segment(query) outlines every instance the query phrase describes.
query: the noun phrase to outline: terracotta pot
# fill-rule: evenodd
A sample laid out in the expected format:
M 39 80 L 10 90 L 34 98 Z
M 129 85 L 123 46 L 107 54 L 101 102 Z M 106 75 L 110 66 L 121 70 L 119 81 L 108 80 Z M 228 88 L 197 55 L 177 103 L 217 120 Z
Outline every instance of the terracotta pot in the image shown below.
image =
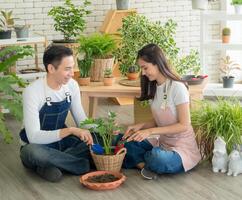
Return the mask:
M 73 79 L 75 79 L 78 83 L 78 80 L 80 76 L 80 72 L 78 71 L 74 71 L 74 74 Z
M 230 39 L 230 36 L 222 36 L 222 42 L 225 43 L 229 43 Z
M 90 77 L 84 78 L 80 78 L 79 76 L 78 81 L 79 85 L 82 86 L 86 86 L 90 84 Z
M 135 73 L 127 73 L 127 78 L 130 80 L 136 80 L 139 76 L 139 72 Z
M 103 79 L 104 85 L 105 86 L 112 86 L 114 82 L 115 78 L 113 77 L 109 78 L 105 78 Z
M 120 185 L 126 180 L 126 176 L 119 172 L 105 171 L 94 171 L 96 172 L 91 172 L 80 177 L 80 182 L 86 187 L 93 190 L 105 190 L 114 189 L 118 187 Z M 89 182 L 88 179 L 89 178 L 93 176 L 103 175 L 105 174 L 111 174 L 118 178 L 118 180 L 116 181 L 104 183 L 97 183 Z

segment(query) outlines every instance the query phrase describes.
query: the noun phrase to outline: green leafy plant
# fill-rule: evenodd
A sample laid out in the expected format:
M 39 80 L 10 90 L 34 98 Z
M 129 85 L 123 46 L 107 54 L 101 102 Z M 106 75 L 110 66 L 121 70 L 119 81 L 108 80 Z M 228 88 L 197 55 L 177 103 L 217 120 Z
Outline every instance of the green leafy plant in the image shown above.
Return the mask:
M 79 48 L 79 52 L 81 53 L 85 52 L 86 56 L 94 58 L 107 58 L 111 56 L 113 51 L 116 49 L 116 44 L 114 39 L 111 35 L 105 34 L 94 33 L 94 34 L 84 37 L 86 36 L 81 36 L 79 42 L 80 46 Z
M 192 124 L 197 136 L 200 149 L 202 156 L 203 154 L 203 159 L 211 159 L 214 141 L 217 136 L 222 136 L 225 140 L 228 152 L 229 154 L 233 149 L 234 145 L 241 144 L 242 122 L 241 124 L 242 116 L 242 109 L 239 102 L 235 100 L 227 100 L 219 99 L 215 102 L 205 101 L 199 101 L 197 105 L 192 109 L 191 116 Z
M 222 62 L 220 68 L 219 68 L 221 72 L 225 74 L 225 77 L 226 75 L 228 79 L 231 75 L 231 71 L 235 69 L 241 70 L 239 69 L 241 69 L 239 64 L 234 61 L 230 59 L 230 56 L 226 56 L 225 58 L 222 58 Z
M 10 46 L 4 48 L 0 50 L 0 112 L 2 108 L 3 109 L 8 109 L 13 116 L 18 120 L 22 120 L 22 99 L 21 94 L 17 92 L 14 88 L 14 86 L 23 87 L 25 86 L 24 82 L 18 77 L 14 74 L 10 74 L 4 75 L 5 72 L 8 72 L 8 69 L 13 65 L 14 65 L 17 60 L 26 56 L 29 56 L 33 54 L 33 50 L 32 47 L 28 46 Z M 10 132 L 7 128 L 5 124 L 5 120 L 4 115 L 1 111 L 0 113 L 0 134 L 2 134 L 5 141 L 5 142 L 9 143 L 12 139 L 11 133 Z
M 242 0 L 232 0 L 232 3 L 230 4 L 235 5 L 242 5 Z
M 116 117 L 116 113 L 112 112 L 108 112 L 108 117 L 106 118 L 96 118 L 98 119 L 89 118 L 80 123 L 80 127 L 82 128 L 86 128 L 86 126 L 92 126 L 92 128 L 88 129 L 92 132 L 97 132 L 101 138 L 103 142 L 105 154 L 111 154 L 112 152 L 112 143 L 113 139 L 117 136 L 113 133 L 121 130 L 121 127 L 117 126 L 115 121 Z
M 230 28 L 226 27 L 224 29 L 223 27 L 222 34 L 224 36 L 230 36 L 231 32 Z
M 90 77 L 90 71 L 93 61 L 93 59 L 89 58 L 85 58 L 82 60 L 77 59 L 79 71 L 80 72 L 80 76 L 81 78 L 85 78 Z
M 173 21 L 169 19 L 163 26 L 160 21 L 152 22 L 142 15 L 133 14 L 123 19 L 123 25 L 119 31 L 121 35 L 121 42 L 119 47 L 115 53 L 115 55 L 119 63 L 120 68 L 119 68 L 122 75 L 126 75 L 130 66 L 134 66 L 136 61 L 137 53 L 142 47 L 150 43 L 154 43 L 161 47 L 169 61 L 171 65 L 173 65 L 178 71 L 182 69 L 178 67 L 182 65 L 181 64 L 179 58 L 179 51 L 180 49 L 176 46 L 175 37 L 176 28 L 177 24 Z M 189 65 L 185 67 L 189 68 L 193 67 L 193 63 L 189 61 Z
M 55 21 L 54 26 L 55 30 L 60 32 L 63 33 L 65 42 L 66 41 L 70 41 L 78 36 L 85 29 L 86 23 L 84 18 L 89 14 L 91 13 L 88 9 L 87 11 L 87 6 L 91 4 L 88 0 L 84 0 L 83 5 L 81 6 L 76 6 L 70 1 L 72 0 L 65 0 L 65 2 L 63 6 L 58 6 L 54 7 L 49 11 L 48 15 L 53 17 L 54 21 Z
M 6 11 L 2 10 L 1 12 L 0 21 L 0 30 L 6 31 L 10 29 L 14 26 L 14 19 L 12 15 L 12 11 L 13 13 L 12 9 L 11 11 Z
M 178 60 L 176 64 L 175 63 L 177 73 L 181 75 L 184 75 L 189 72 L 195 75 L 195 76 L 199 75 L 200 69 L 201 69 L 200 64 L 200 60 L 198 51 L 192 50 L 191 50 L 190 54 L 182 57 Z
M 106 68 L 104 71 L 104 78 L 112 78 L 113 77 L 112 73 L 113 73 L 111 68 Z

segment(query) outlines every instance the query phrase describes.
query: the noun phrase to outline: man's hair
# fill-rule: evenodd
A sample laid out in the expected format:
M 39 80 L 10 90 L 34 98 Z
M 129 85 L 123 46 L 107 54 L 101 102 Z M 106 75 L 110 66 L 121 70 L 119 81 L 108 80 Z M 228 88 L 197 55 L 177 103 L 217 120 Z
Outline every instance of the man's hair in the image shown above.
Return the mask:
M 45 51 L 43 57 L 43 63 L 47 72 L 48 72 L 48 65 L 51 64 L 56 68 L 54 69 L 58 69 L 58 67 L 60 64 L 63 58 L 69 56 L 73 56 L 73 51 L 71 49 L 64 46 L 58 45 L 50 45 L 52 46 L 48 46 Z

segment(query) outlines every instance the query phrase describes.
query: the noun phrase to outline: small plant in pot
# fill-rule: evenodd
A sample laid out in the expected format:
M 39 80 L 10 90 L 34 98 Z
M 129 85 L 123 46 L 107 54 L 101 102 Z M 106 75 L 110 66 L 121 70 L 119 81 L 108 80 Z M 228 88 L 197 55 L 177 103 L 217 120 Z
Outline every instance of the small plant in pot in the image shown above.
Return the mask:
M 93 159 L 98 170 L 112 171 L 116 171 L 119 172 L 121 168 L 124 157 L 126 153 L 126 149 L 124 148 L 119 149 L 117 152 L 113 148 L 113 143 L 114 141 L 118 136 L 114 134 L 122 129 L 118 126 L 117 125 L 115 121 L 116 119 L 116 113 L 112 112 L 109 112 L 107 118 L 96 118 L 98 119 L 89 118 L 80 123 L 80 128 L 92 127 L 88 129 L 92 132 L 94 141 L 95 144 L 93 145 L 91 153 Z M 96 146 L 103 148 L 103 151 L 94 151 Z
M 104 86 L 109 86 L 113 85 L 114 79 L 113 74 L 111 73 L 113 73 L 111 68 L 106 68 L 104 71 L 104 76 L 103 83 L 104 81 Z
M 236 70 L 235 69 L 239 70 L 241 69 L 239 64 L 235 63 L 236 62 L 232 60 L 231 61 L 230 56 L 225 56 L 227 57 L 223 58 L 222 59 L 221 67 L 219 68 L 221 72 L 225 74 L 226 75 L 222 77 L 223 81 L 223 87 L 226 88 L 233 88 L 234 82 L 234 76 L 231 75 L 232 70 Z
M 82 60 L 77 59 L 80 75 L 78 79 L 78 82 L 80 86 L 86 86 L 90 84 L 90 71 L 93 61 L 91 58 L 87 57 L 86 57 Z
M 234 7 L 236 15 L 237 14 L 241 14 L 242 12 L 242 0 L 232 0 L 232 3 L 231 3 Z
M 94 33 L 92 35 L 84 37 L 85 36 L 80 37 L 79 44 L 80 44 L 79 51 L 79 52 L 84 53 L 90 57 L 94 60 L 94 63 L 91 69 L 90 75 L 91 77 L 91 81 L 102 81 L 104 76 L 104 70 L 107 68 L 113 68 L 114 60 L 113 52 L 116 48 L 116 44 L 114 39 L 111 35 L 105 34 Z
M 117 11 L 118 10 L 128 10 L 129 9 L 130 1 L 131 0 L 116 0 Z
M 6 11 L 2 10 L 1 12 L 0 21 L 0 39 L 10 39 L 11 37 L 12 27 L 13 29 L 14 23 L 14 18 L 12 16 L 12 11 Z
M 136 65 L 132 65 L 134 66 L 130 66 L 128 69 L 128 71 L 127 76 L 128 80 L 134 80 L 138 79 L 140 70 L 138 66 Z
M 230 42 L 230 38 L 231 32 L 230 28 L 226 27 L 224 29 L 223 27 L 222 34 L 222 42 L 225 43 L 229 43 Z
M 30 26 L 29 24 L 25 24 L 23 25 L 15 25 L 14 28 L 16 33 L 16 37 L 19 38 L 28 38 L 29 36 L 29 30 Z

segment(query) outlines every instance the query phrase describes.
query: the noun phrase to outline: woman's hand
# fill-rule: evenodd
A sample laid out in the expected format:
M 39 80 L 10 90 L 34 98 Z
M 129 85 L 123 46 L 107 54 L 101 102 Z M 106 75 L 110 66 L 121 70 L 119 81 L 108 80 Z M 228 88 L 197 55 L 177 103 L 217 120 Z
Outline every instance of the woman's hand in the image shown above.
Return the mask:
M 145 130 L 140 130 L 132 134 L 127 140 L 127 142 L 131 141 L 135 141 L 140 142 L 148 138 L 152 133 L 149 129 L 143 129 Z
M 126 130 L 124 135 L 123 138 L 124 139 L 126 139 L 136 132 L 142 129 L 144 124 L 142 123 L 140 124 L 139 124 L 128 126 L 127 130 Z

